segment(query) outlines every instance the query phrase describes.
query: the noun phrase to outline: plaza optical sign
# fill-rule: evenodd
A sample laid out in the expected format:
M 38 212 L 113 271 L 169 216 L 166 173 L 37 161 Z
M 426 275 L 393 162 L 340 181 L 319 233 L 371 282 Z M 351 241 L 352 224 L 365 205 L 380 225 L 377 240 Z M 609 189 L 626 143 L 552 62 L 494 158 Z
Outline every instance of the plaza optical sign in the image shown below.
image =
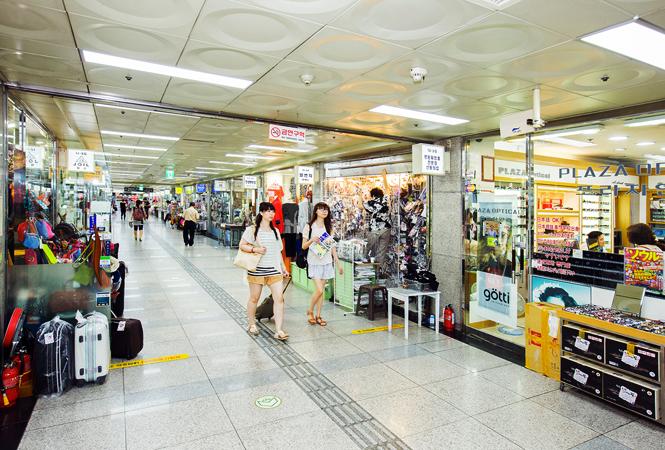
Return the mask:
M 68 171 L 95 173 L 94 152 L 90 151 L 69 149 L 68 152 Z
M 277 140 L 298 143 L 306 143 L 306 128 L 301 128 L 287 127 L 278 125 L 270 124 L 269 129 L 268 137 L 273 140 Z

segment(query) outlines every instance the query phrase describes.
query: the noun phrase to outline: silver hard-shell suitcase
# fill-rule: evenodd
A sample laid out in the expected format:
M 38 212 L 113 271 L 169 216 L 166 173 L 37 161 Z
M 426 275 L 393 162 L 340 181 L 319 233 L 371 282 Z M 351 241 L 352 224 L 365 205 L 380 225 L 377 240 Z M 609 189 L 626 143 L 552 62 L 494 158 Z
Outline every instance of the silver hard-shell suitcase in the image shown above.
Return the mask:
M 95 312 L 88 314 L 84 317 L 78 312 L 77 317 L 78 323 L 75 328 L 75 337 L 74 341 L 75 355 L 75 377 L 77 386 L 81 386 L 86 382 L 95 382 L 99 384 L 104 383 L 108 374 L 111 356 L 110 356 L 109 322 L 105 315 Z

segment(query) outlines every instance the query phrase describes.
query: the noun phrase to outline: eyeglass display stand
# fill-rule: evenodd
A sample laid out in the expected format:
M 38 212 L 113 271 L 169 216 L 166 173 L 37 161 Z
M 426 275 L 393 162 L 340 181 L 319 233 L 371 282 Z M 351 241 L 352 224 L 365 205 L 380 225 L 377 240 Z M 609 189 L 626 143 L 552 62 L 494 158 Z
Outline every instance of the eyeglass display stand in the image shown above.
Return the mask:
M 665 376 L 664 356 L 665 336 L 587 316 L 561 310 L 558 314 L 560 321 L 559 335 L 560 347 L 561 381 L 560 389 L 570 386 L 651 420 L 665 424 L 661 406 L 665 403 L 663 380 Z

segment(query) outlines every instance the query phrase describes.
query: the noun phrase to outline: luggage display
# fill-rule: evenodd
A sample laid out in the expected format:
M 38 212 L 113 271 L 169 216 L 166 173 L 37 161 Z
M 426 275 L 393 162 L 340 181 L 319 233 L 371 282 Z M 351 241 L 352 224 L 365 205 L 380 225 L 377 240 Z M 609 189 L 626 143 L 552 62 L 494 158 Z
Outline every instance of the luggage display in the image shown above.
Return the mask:
M 77 314 L 77 324 L 74 331 L 74 348 L 75 378 L 77 386 L 81 386 L 87 382 L 95 382 L 99 384 L 103 384 L 109 371 L 110 359 L 110 350 L 109 327 L 108 319 L 103 314 L 96 312 L 92 312 L 84 317 L 79 311 Z
M 111 309 L 112 312 L 115 317 L 122 317 L 124 312 L 125 282 L 128 272 L 126 264 L 120 260 L 118 268 L 112 275 Z
M 257 308 L 255 318 L 256 316 L 256 320 L 260 322 L 262 319 L 267 318 L 269 321 L 274 315 L 273 309 L 274 305 L 274 300 L 271 293 L 265 298 Z M 282 293 L 285 293 L 292 279 L 289 277 L 283 289 Z
M 59 395 L 71 388 L 73 379 L 74 361 L 74 327 L 56 316 L 54 319 L 41 325 L 36 334 L 34 353 L 34 373 L 35 393 L 41 395 Z
M 111 354 L 113 358 L 130 359 L 134 359 L 143 348 L 143 328 L 140 320 L 120 317 L 111 319 L 110 327 L 111 339 Z

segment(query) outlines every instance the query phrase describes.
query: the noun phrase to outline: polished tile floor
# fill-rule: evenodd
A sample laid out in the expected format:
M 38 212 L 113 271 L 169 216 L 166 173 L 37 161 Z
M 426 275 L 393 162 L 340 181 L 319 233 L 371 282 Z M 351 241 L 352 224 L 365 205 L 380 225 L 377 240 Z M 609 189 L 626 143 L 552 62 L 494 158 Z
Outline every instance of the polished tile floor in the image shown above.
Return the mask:
M 234 252 L 220 247 L 215 241 L 197 235 L 195 247 L 185 249 L 180 234 L 151 217 L 143 243 L 133 241 L 128 225 L 116 222 L 114 234 L 130 270 L 127 283 L 125 316 L 142 319 L 146 343 L 139 359 L 187 353 L 188 359 L 112 371 L 105 385 L 74 388 L 59 398 L 39 399 L 21 443 L 23 449 L 185 448 L 200 449 L 346 449 L 367 447 L 430 449 L 448 448 L 457 449 L 568 449 L 665 449 L 665 429 L 573 392 L 559 392 L 557 383 L 490 354 L 424 328 L 411 327 L 408 341 L 401 330 L 355 335 L 352 331 L 386 324 L 385 319 L 370 322 L 326 303 L 323 316 L 330 322 L 326 328 L 307 325 L 305 313 L 309 295 L 293 286 L 287 292 L 286 330 L 292 335 L 287 345 L 274 341 L 265 326 L 260 338 L 251 338 L 242 327 L 241 313 L 248 291 L 242 272 L 231 264 Z M 281 403 L 272 408 L 258 408 L 255 400 L 268 395 L 271 406 L 276 396 Z

